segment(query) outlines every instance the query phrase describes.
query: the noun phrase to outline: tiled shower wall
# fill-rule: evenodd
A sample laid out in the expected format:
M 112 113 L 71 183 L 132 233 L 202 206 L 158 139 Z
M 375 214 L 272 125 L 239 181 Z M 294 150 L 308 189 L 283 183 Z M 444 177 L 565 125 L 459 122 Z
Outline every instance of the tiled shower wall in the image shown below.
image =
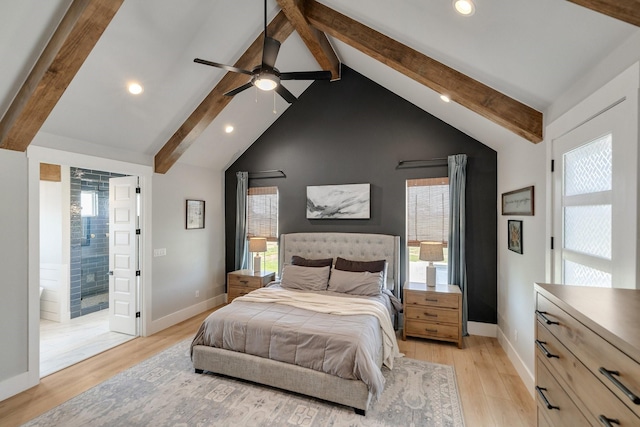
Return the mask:
M 100 310 L 108 307 L 108 292 L 109 288 L 108 271 L 108 255 L 109 245 L 108 232 L 109 178 L 123 176 L 108 172 L 75 168 L 71 167 L 70 171 L 71 179 L 71 246 L 70 309 L 72 318 Z M 98 196 L 98 215 L 94 217 L 81 217 L 81 191 L 95 191 Z M 95 297 L 100 295 L 105 298 Z

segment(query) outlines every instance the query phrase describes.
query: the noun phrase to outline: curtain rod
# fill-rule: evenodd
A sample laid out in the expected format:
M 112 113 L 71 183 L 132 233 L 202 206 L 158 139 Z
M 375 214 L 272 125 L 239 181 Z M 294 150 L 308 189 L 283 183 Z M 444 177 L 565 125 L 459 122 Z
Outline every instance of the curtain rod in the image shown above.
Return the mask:
M 281 170 L 267 170 L 263 171 L 249 172 L 248 175 L 249 179 L 255 179 L 278 178 L 286 178 L 286 174 Z
M 396 167 L 396 169 L 403 169 L 416 168 L 429 167 L 448 166 L 448 157 L 442 157 L 440 158 L 436 158 L 424 160 L 401 160 Z

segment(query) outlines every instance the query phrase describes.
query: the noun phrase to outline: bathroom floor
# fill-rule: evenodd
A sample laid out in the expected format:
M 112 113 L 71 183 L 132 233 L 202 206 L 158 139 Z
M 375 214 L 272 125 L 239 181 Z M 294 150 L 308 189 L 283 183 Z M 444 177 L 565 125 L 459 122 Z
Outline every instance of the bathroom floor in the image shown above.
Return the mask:
M 63 323 L 55 322 L 43 319 L 40 320 L 40 376 L 43 377 L 72 365 L 132 339 L 136 337 L 128 335 L 109 331 L 108 320 L 108 309 L 96 312 L 75 318 Z

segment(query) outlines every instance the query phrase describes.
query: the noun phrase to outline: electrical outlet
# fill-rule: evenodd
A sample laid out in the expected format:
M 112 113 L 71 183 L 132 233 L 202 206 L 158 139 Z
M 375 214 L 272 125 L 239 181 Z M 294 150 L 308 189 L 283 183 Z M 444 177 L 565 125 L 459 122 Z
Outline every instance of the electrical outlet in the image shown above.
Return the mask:
M 196 290 L 195 293 L 195 297 L 198 298 L 199 298 L 200 292 L 199 294 L 199 290 Z
M 517 328 L 514 332 L 514 338 L 517 343 L 518 340 L 518 333 Z

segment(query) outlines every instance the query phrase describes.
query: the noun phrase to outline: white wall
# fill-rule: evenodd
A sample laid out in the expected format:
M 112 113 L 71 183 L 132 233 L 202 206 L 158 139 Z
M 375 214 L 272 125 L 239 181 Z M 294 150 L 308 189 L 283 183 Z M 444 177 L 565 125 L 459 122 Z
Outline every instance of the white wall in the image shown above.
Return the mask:
M 6 384 L 14 382 L 15 378 L 26 372 L 28 364 L 28 272 L 28 218 L 26 214 L 28 205 L 28 188 L 27 159 L 25 153 L 15 152 L 7 150 L 0 150 L 0 318 L 0 367 L 0 401 L 5 397 L 2 391 Z
M 153 256 L 152 332 L 159 330 L 186 319 L 203 310 L 224 303 L 225 268 L 224 263 L 224 232 L 223 173 L 177 163 L 164 175 L 154 173 L 153 214 L 153 249 L 166 249 L 166 256 Z M 185 204 L 187 199 L 205 200 L 205 229 L 187 229 L 185 225 Z

